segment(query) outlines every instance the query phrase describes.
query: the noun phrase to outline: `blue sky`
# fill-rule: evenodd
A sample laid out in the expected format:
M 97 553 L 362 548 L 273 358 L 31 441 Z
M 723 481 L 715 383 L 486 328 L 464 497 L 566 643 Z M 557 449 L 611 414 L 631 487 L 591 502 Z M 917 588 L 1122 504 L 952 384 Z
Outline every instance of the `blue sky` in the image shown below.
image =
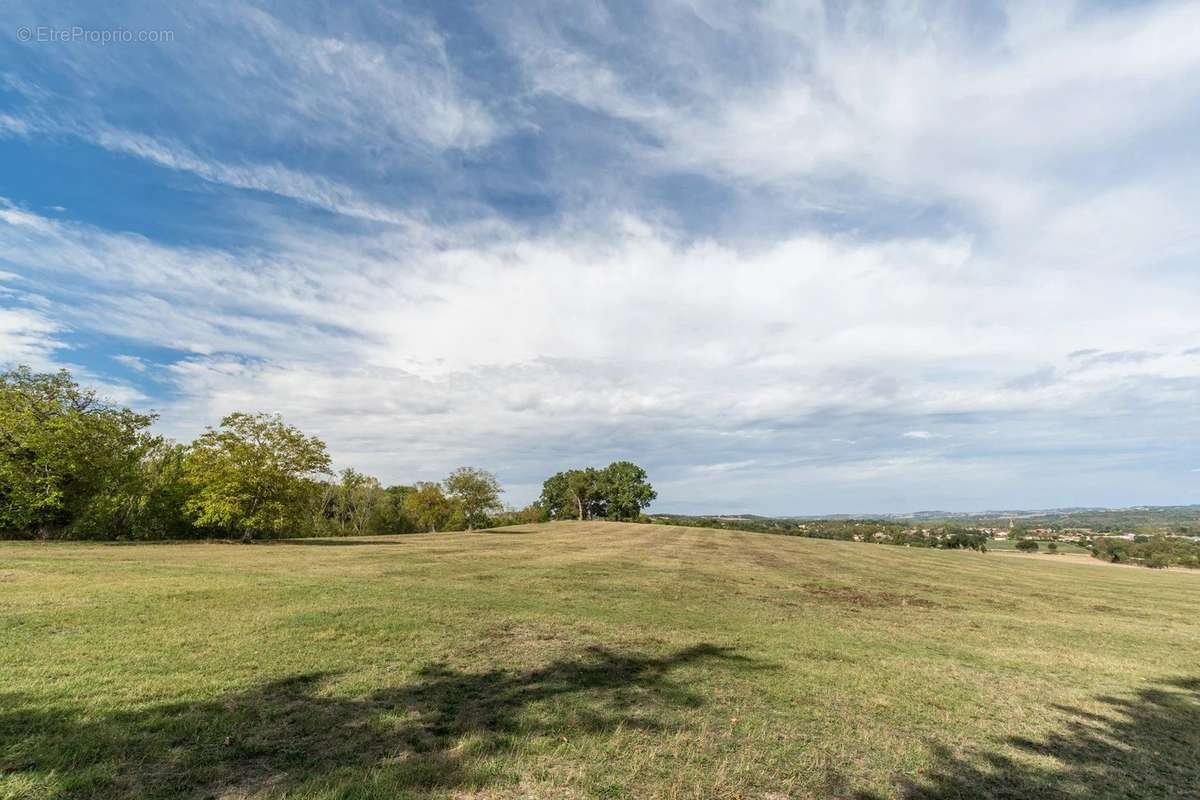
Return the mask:
M 159 412 L 161 430 L 185 441 L 232 409 L 274 411 L 327 441 L 338 466 L 355 465 L 391 482 L 436 479 L 463 463 L 494 469 L 515 505 L 531 500 L 545 476 L 564 467 L 630 457 L 649 468 L 665 512 L 821 513 L 1200 502 L 1200 41 L 1197 3 L 693 2 L 479 3 L 27 3 L 5 1 L 0 46 L 0 362 L 71 369 L 113 399 Z M 153 33 L 139 41 L 90 41 L 111 30 Z

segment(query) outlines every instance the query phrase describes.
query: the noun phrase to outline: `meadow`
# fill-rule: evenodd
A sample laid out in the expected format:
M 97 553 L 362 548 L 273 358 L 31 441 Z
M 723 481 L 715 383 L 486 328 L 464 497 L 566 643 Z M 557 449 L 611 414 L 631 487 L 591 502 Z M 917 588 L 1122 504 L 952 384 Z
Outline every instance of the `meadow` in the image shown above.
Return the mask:
M 1069 542 L 1055 542 L 1058 554 L 1070 554 L 1089 555 L 1090 551 L 1085 547 Z M 1008 539 L 1002 540 L 991 539 L 986 542 L 989 549 L 999 551 L 1016 551 L 1017 540 Z M 1039 541 L 1039 553 L 1048 554 L 1048 541 Z
M 1196 797 L 1200 789 L 1200 575 L 1036 558 L 897 547 L 657 525 L 558 522 L 469 533 L 289 540 L 257 544 L 0 542 L 0 798 L 605 798 L 1061 798 Z

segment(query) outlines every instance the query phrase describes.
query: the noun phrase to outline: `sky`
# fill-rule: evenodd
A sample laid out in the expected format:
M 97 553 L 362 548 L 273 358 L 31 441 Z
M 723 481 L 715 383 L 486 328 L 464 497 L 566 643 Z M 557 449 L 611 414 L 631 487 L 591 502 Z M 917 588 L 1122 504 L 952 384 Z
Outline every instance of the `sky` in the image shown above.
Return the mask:
M 461 464 L 494 470 L 515 506 L 530 501 L 551 472 L 628 458 L 648 469 L 662 512 L 808 514 L 1197 503 L 1200 492 L 1200 2 L 691 2 L 116 3 L 0 1 L 0 364 L 67 369 L 112 400 L 159 413 L 157 430 L 185 442 L 232 410 L 274 412 L 327 442 L 337 468 L 353 465 L 391 483 L 438 479 Z

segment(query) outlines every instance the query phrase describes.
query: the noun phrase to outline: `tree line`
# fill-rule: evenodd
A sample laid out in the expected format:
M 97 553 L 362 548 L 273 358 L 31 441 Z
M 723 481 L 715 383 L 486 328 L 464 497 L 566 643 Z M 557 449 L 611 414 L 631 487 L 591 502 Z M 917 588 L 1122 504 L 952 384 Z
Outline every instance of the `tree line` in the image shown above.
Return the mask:
M 1152 536 L 1138 535 L 1132 540 L 1113 537 L 1097 537 L 1091 545 L 1091 553 L 1093 557 L 1116 563 L 1128 563 L 1157 568 L 1173 566 L 1187 567 L 1195 569 L 1200 568 L 1200 542 L 1184 538 L 1159 535 Z
M 472 466 L 456 469 L 442 481 L 385 486 L 376 478 L 348 467 L 335 475 L 325 443 L 270 414 L 234 412 L 187 444 L 176 443 L 149 430 L 157 417 L 103 401 L 94 390 L 80 386 L 67 371 L 38 373 L 25 366 L 0 373 L 0 536 L 23 538 L 138 539 L 199 538 L 268 538 L 471 529 L 571 517 L 563 511 L 573 507 L 581 518 L 635 518 L 654 497 L 644 470 L 630 462 L 617 462 L 602 470 L 571 470 L 548 479 L 541 500 L 519 510 L 505 508 L 500 499 L 503 490 L 494 474 Z

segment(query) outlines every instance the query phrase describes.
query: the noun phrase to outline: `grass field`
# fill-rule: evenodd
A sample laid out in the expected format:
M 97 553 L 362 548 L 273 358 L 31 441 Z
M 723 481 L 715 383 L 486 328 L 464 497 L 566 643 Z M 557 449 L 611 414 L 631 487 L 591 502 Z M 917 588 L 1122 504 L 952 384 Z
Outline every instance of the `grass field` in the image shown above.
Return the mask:
M 1200 576 L 1061 561 L 857 544 L 724 531 L 605 523 L 558 523 L 504 531 L 239 545 L 0 544 L 0 798 L 392 798 L 396 797 L 533 798 L 1037 797 L 1056 798 L 1197 797 L 1200 787 Z
M 1058 554 L 1079 554 L 1090 555 L 1090 551 L 1085 547 L 1069 542 L 1057 542 Z M 998 540 L 992 539 L 987 542 L 987 547 L 992 550 L 1003 551 L 1016 550 L 1016 540 Z M 1039 541 L 1039 553 L 1049 555 L 1047 548 L 1049 543 L 1043 541 Z

